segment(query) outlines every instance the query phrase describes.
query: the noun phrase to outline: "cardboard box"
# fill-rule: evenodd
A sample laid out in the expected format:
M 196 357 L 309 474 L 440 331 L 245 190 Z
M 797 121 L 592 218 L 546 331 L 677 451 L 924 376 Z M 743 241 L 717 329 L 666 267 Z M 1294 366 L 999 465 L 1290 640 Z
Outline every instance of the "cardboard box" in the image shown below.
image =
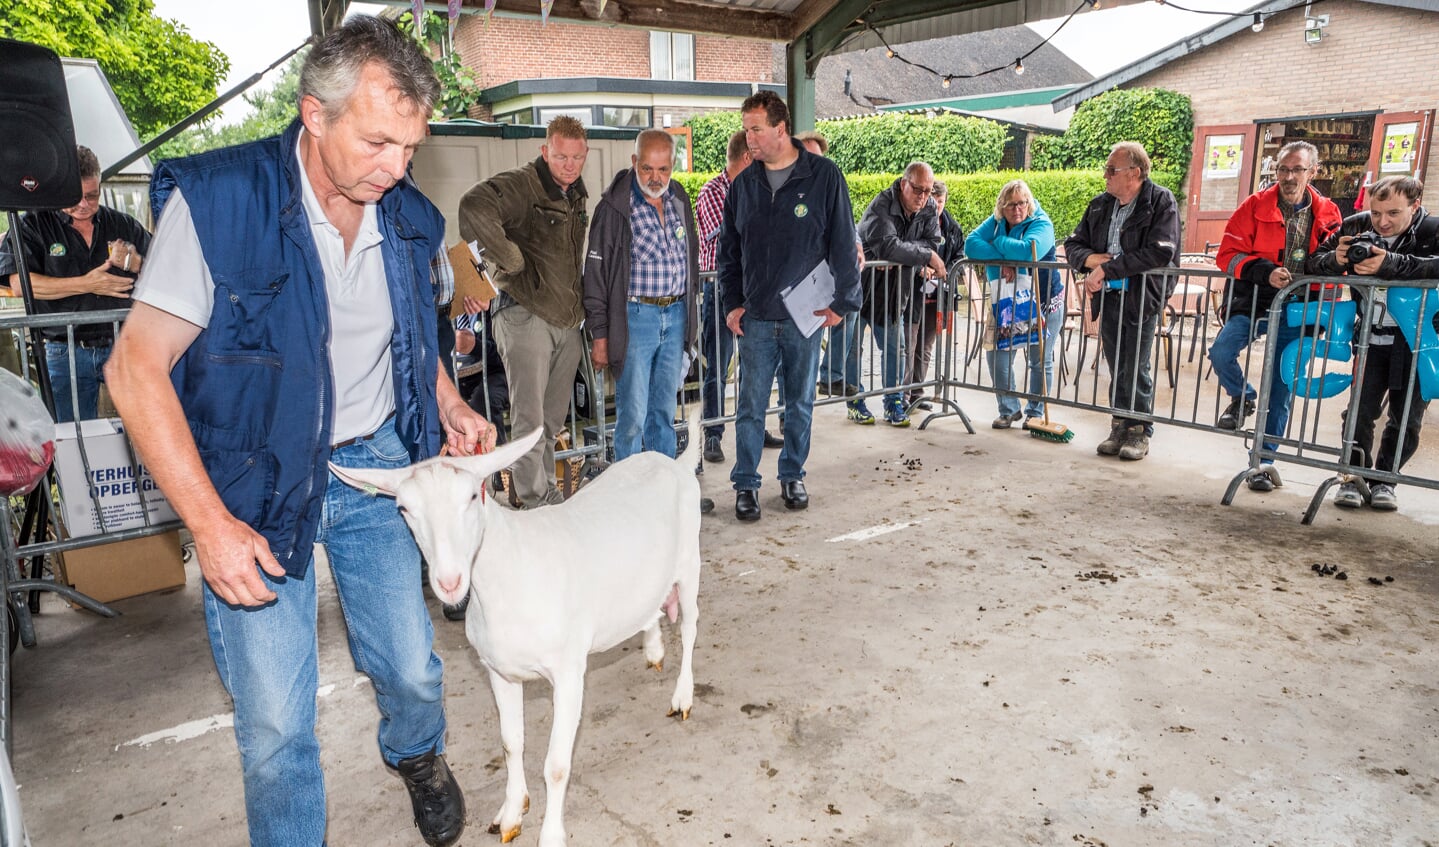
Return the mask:
M 99 602 L 108 602 L 149 593 L 183 587 L 186 581 L 184 562 L 178 529 L 164 533 L 126 541 L 109 543 L 65 552 L 58 557 L 63 581 Z
M 59 482 L 64 522 L 73 538 L 145 526 L 144 511 L 147 506 L 151 525 L 176 520 L 177 516 L 165 497 L 143 466 L 139 466 L 139 482 L 131 463 L 131 452 L 119 418 L 81 421 L 77 438 L 75 422 L 57 424 L 54 463 Z M 90 472 L 88 481 L 79 445 L 82 436 Z M 99 501 L 100 512 L 97 516 L 92 490 Z M 145 496 L 144 506 L 138 493 L 143 489 Z

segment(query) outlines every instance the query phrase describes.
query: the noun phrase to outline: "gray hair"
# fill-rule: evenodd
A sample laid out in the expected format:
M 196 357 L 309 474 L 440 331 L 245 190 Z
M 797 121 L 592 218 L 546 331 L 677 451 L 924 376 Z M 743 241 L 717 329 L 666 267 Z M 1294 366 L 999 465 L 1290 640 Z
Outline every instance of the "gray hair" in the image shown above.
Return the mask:
M 673 161 L 676 149 L 676 140 L 675 136 L 660 129 L 651 128 L 643 130 L 637 134 L 635 141 L 635 156 L 639 159 L 645 147 L 662 145 L 666 147 Z
M 1306 141 L 1298 140 L 1286 143 L 1279 151 L 1275 158 L 1275 163 L 1294 153 L 1300 152 L 1307 153 L 1310 168 L 1319 165 L 1318 149 L 1314 145 Z
M 1023 179 L 1015 179 L 1005 184 L 997 194 L 994 216 L 996 220 L 1004 220 L 1003 209 L 1005 202 L 1021 194 L 1030 204 L 1032 209 L 1034 201 L 1031 189 Z
M 916 177 L 927 175 L 933 177 L 933 169 L 929 164 L 922 161 L 914 161 L 907 166 L 904 172 L 904 177 L 912 182 Z
M 1129 141 L 1122 141 L 1115 144 L 1111 149 L 1111 153 L 1123 151 L 1130 157 L 1131 165 L 1140 168 L 1142 178 L 1148 178 L 1151 168 L 1151 161 L 1147 152 L 1139 142 Z
M 300 74 L 299 97 L 311 96 L 321 102 L 326 120 L 333 120 L 344 111 L 364 69 L 370 63 L 377 63 L 385 69 L 402 99 L 417 106 L 428 118 L 440 96 L 440 87 L 430 59 L 415 40 L 401 32 L 394 23 L 373 16 L 356 15 L 315 43 L 306 58 Z
M 947 197 L 948 191 L 946 183 L 940 180 L 936 179 L 933 184 L 933 191 L 932 196 L 937 200 L 939 200 Z

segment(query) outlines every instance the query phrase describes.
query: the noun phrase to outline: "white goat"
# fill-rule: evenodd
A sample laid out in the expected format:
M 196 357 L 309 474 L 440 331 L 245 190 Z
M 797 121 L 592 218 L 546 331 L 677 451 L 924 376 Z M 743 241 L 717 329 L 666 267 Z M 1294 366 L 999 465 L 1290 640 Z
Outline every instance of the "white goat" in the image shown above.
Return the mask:
M 508 511 L 485 494 L 484 481 L 528 452 L 541 435 L 538 430 L 486 454 L 463 458 L 440 457 L 395 470 L 330 467 L 337 476 L 356 488 L 394 496 L 427 560 L 432 591 L 444 603 L 455 604 L 471 592 L 465 632 L 487 669 L 498 710 L 507 770 L 506 797 L 489 830 L 508 842 L 518 835 L 529 804 L 523 765 L 523 682 L 544 676 L 553 688 L 553 722 L 545 766 L 547 801 L 539 842 L 542 847 L 559 847 L 567 842 L 562 812 L 581 709 L 588 654 L 609 649 L 643 630 L 643 652 L 650 665 L 661 670 L 664 653 L 659 619 L 663 611 L 680 620 L 683 658 L 669 713 L 688 719 L 693 701 L 692 659 L 698 613 L 700 490 L 694 471 L 700 442 L 699 415 L 691 415 L 687 450 L 677 460 L 646 451 L 616 463 L 563 504 L 530 511 Z

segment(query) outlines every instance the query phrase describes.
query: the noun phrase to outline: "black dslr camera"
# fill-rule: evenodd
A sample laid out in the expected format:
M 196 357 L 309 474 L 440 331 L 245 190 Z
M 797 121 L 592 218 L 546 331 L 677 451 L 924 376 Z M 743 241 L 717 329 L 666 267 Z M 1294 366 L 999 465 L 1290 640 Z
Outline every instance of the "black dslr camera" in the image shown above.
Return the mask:
M 1354 265 L 1362 262 L 1372 257 L 1376 249 L 1384 249 L 1384 243 L 1380 236 L 1373 232 L 1365 232 L 1352 237 L 1347 248 L 1346 257 L 1349 264 Z

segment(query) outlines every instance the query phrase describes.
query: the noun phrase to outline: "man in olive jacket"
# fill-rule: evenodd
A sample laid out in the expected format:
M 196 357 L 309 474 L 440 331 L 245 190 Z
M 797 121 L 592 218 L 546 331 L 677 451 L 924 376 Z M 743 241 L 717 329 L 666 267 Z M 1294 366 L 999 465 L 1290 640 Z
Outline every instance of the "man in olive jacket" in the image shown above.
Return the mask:
M 473 186 L 460 201 L 458 225 L 461 237 L 483 248 L 500 294 L 491 305 L 495 339 L 504 364 L 510 391 L 510 432 L 525 433 L 544 425 L 544 434 L 533 450 L 513 465 L 512 478 L 519 501 L 526 508 L 562 502 L 553 474 L 555 437 L 563 427 L 583 349 L 579 328 L 583 318 L 581 269 L 588 218 L 586 210 L 587 193 L 581 175 L 588 149 L 586 131 L 576 119 L 563 115 L 550 122 L 540 157 L 518 168 L 503 172 Z
M 1149 180 L 1150 158 L 1140 143 L 1121 141 L 1113 147 L 1104 168 L 1106 191 L 1091 201 L 1074 233 L 1064 243 L 1067 260 L 1091 297 L 1092 313 L 1099 317 L 1102 350 L 1111 378 L 1111 406 L 1115 411 L 1109 437 L 1097 446 L 1098 453 L 1137 461 L 1147 456 L 1153 423 L 1122 415 L 1126 411 L 1149 415 L 1154 407 L 1152 351 L 1158 317 L 1178 276 L 1152 272 L 1178 266 L 1180 226 L 1177 205 L 1171 192 Z

